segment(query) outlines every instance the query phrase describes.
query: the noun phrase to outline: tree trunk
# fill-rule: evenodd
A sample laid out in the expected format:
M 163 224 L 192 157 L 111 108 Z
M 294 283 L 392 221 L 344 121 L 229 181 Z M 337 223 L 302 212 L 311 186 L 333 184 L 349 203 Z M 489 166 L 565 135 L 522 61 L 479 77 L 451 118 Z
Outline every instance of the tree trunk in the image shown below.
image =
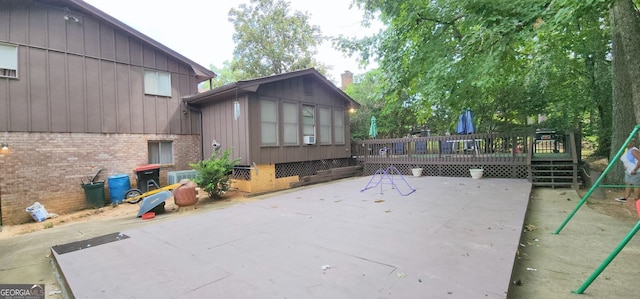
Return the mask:
M 613 111 L 611 154 L 611 159 L 619 150 L 640 118 L 640 70 L 640 23 L 632 0 L 615 0 L 610 11 L 613 48 L 612 75 L 612 97 Z M 607 181 L 611 183 L 622 183 L 624 175 L 622 164 L 617 161 L 609 161 L 615 164 L 607 176 Z

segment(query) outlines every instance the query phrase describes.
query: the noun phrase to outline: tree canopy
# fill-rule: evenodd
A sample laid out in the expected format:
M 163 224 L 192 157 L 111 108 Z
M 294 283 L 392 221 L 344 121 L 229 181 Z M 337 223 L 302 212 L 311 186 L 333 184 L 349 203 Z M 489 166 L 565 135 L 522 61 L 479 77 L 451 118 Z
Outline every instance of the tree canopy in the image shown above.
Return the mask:
M 233 37 L 235 44 L 234 57 L 230 67 L 238 80 L 274 75 L 311 67 L 315 67 L 322 73 L 326 72 L 327 67 L 317 62 L 314 58 L 317 46 L 324 40 L 319 27 L 309 23 L 310 14 L 297 11 L 291 12 L 288 2 L 281 0 L 251 0 L 249 5 L 241 3 L 238 8 L 232 8 L 229 12 L 229 21 L 233 23 L 235 30 Z
M 589 129 L 601 139 L 610 137 L 610 126 L 605 124 L 611 120 L 610 32 L 607 1 L 491 0 L 409 0 L 397 1 L 355 0 L 356 4 L 365 10 L 370 18 L 379 17 L 386 27 L 376 35 L 361 39 L 341 37 L 336 40 L 337 45 L 347 53 L 359 54 L 364 61 L 377 61 L 385 82 L 383 93 L 392 98 L 411 96 L 419 121 L 451 131 L 455 125 L 457 115 L 464 109 L 468 108 L 474 111 L 478 132 L 505 131 L 519 128 L 526 129 L 531 119 L 541 115 L 546 116 L 546 122 L 531 126 L 551 126 L 555 129 Z
M 613 156 L 620 148 L 635 125 L 640 123 L 640 70 L 640 19 L 636 0 L 409 0 L 401 1 L 353 0 L 356 4 L 365 9 L 367 17 L 379 17 L 387 27 L 377 35 L 361 39 L 341 37 L 336 40 L 337 45 L 347 53 L 358 53 L 365 60 L 377 60 L 385 77 L 384 94 L 390 95 L 408 92 L 421 102 L 418 115 L 426 115 L 427 124 L 443 111 L 458 111 L 462 108 L 472 108 L 476 113 L 479 130 L 488 129 L 507 130 L 519 127 L 526 129 L 530 118 L 544 114 L 546 121 L 530 125 L 558 129 L 575 129 L 588 137 L 595 136 L 598 145 L 595 154 Z M 619 162 L 606 178 L 613 182 L 622 182 L 622 170 Z
M 364 139 L 368 138 L 371 117 L 375 116 L 377 120 L 378 138 L 394 137 L 405 135 L 409 132 L 419 130 L 416 126 L 417 118 L 413 104 L 413 99 L 407 95 L 399 98 L 389 98 L 382 92 L 385 88 L 382 79 L 382 75 L 380 70 L 374 70 L 360 76 L 356 76 L 354 84 L 349 85 L 345 91 L 350 96 L 361 104 L 361 108 L 356 113 L 351 115 L 351 135 L 353 139 Z

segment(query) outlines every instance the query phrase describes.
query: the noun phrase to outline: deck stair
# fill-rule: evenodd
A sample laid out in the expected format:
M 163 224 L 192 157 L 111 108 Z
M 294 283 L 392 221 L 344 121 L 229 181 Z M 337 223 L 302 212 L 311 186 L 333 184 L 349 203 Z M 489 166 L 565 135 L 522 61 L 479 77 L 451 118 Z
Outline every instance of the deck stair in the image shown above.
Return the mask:
M 533 185 L 536 186 L 558 188 L 565 188 L 569 187 L 573 189 L 579 189 L 582 183 L 578 170 L 578 163 L 574 163 L 571 159 L 566 160 L 562 159 L 535 159 L 531 161 L 531 180 Z

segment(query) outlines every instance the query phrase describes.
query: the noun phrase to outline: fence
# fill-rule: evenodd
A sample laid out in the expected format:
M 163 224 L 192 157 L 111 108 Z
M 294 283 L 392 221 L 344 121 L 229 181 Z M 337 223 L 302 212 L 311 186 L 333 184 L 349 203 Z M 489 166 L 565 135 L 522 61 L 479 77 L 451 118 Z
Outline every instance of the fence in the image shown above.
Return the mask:
M 557 133 L 553 131 L 540 131 L 535 133 L 527 132 L 497 133 L 401 138 L 359 140 L 353 141 L 351 151 L 354 158 L 365 166 L 364 171 L 365 176 L 371 174 L 381 167 L 392 165 L 396 167 L 404 174 L 411 174 L 410 168 L 424 168 L 424 175 L 451 176 L 469 176 L 468 168 L 484 168 L 484 176 L 495 177 L 527 178 L 531 161 L 537 159 L 572 159 L 580 152 L 579 145 L 579 134 L 569 133 Z

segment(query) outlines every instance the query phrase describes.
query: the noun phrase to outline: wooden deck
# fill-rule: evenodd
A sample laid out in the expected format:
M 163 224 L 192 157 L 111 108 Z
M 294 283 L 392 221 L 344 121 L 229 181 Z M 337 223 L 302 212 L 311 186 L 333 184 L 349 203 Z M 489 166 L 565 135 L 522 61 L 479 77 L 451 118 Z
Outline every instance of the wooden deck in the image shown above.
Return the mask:
M 570 183 L 574 188 L 579 181 L 577 170 L 580 160 L 579 135 L 572 132 L 555 134 L 551 136 L 533 133 L 522 132 L 520 133 L 498 133 L 404 138 L 360 140 L 352 143 L 352 155 L 360 163 L 364 165 L 364 175 L 370 175 L 379 169 L 393 165 L 403 174 L 411 174 L 411 168 L 424 168 L 424 175 L 437 176 L 469 176 L 469 168 L 484 168 L 484 176 L 507 178 L 526 178 L 536 184 L 536 166 L 532 170 L 532 165 L 545 165 L 549 163 L 556 165 L 572 165 Z M 557 172 L 555 176 L 565 176 L 567 171 Z M 553 177 L 552 182 L 568 181 L 566 180 L 557 180 Z M 536 185 L 546 185 L 544 180 Z M 547 171 L 539 175 L 549 176 Z

